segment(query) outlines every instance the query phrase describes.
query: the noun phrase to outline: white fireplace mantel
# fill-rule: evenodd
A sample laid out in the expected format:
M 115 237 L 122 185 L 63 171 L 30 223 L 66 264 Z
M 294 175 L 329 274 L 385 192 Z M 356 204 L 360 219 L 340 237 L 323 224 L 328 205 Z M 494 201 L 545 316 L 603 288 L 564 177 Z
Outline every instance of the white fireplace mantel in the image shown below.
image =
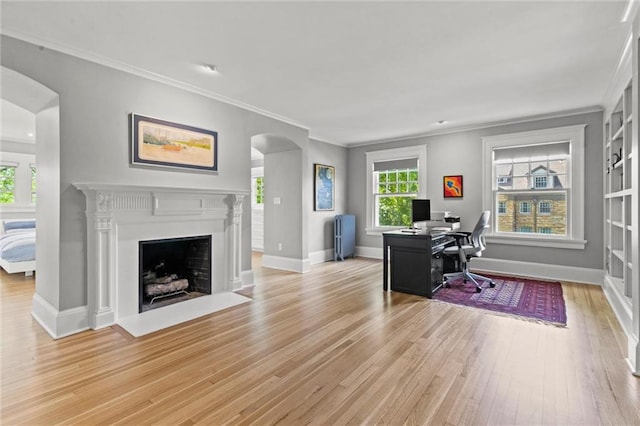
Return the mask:
M 241 288 L 241 228 L 242 204 L 249 191 L 237 190 L 89 183 L 74 183 L 75 187 L 84 193 L 86 200 L 87 234 L 87 284 L 89 327 L 96 329 L 115 324 L 124 319 L 139 315 L 132 300 L 137 293 L 138 279 L 136 244 L 142 240 L 205 234 L 211 234 L 213 239 L 212 268 L 216 270 L 212 278 L 212 296 Z

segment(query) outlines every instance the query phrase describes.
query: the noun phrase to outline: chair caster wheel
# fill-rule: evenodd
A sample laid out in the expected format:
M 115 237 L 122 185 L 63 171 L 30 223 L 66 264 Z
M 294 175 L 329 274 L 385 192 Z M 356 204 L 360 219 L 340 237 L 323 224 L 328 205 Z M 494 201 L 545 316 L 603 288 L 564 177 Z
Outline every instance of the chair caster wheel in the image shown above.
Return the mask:
M 477 287 L 476 290 L 477 293 L 479 293 L 483 290 L 479 287 Z
M 490 287 L 493 288 L 496 286 L 496 283 L 492 281 L 491 283 L 490 281 Z
M 442 287 L 445 288 L 449 287 L 449 286 L 448 282 L 444 281 L 442 284 Z

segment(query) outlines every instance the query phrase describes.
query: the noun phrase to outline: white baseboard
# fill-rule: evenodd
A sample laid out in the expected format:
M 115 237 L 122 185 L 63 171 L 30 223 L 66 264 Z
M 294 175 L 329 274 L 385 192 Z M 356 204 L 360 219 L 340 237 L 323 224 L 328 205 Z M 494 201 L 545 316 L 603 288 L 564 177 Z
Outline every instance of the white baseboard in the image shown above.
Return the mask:
M 309 253 L 309 260 L 311 265 L 325 262 L 334 260 L 334 249 L 328 249 L 319 251 Z
M 307 273 L 310 269 L 310 259 L 298 259 L 283 257 L 267 255 L 263 255 L 262 260 L 263 266 L 266 267 L 275 269 L 291 271 L 301 273 Z
M 602 285 L 603 279 L 603 270 L 559 265 L 542 264 L 529 262 L 496 259 L 482 257 L 478 258 L 474 258 L 471 264 L 472 269 L 480 270 L 488 272 L 498 273 L 539 278 L 543 279 L 567 281 L 599 285 Z M 383 259 L 382 248 L 370 247 L 356 247 L 356 256 L 378 259 Z
M 248 287 L 250 287 L 254 285 L 254 274 L 253 270 L 244 270 L 246 271 L 241 271 L 240 276 L 240 278 L 242 282 L 242 286 L 243 288 Z
M 59 311 L 56 309 L 44 299 L 36 293 L 33 298 L 32 303 L 32 316 L 53 339 L 58 339 L 64 337 L 89 329 L 88 310 L 87 306 L 85 306 Z
M 355 252 L 356 256 L 370 258 L 383 260 L 383 253 L 382 248 L 355 246 Z
M 640 340 L 632 334 L 627 334 L 628 342 L 628 356 L 626 360 L 629 367 L 633 375 L 640 377 Z
M 480 258 L 474 258 L 470 264 L 472 269 L 476 269 L 491 272 L 553 280 L 557 280 L 574 282 L 598 285 L 602 285 L 603 279 L 603 270 L 560 265 L 542 264 L 529 262 L 495 259 L 482 257 Z
M 626 361 L 632 373 L 637 376 L 640 376 L 640 342 L 634 333 L 633 320 L 633 313 L 630 306 L 624 300 L 625 296 L 621 294 L 617 287 L 612 284 L 608 277 L 604 277 L 603 290 L 608 302 L 614 313 L 623 331 L 627 338 L 627 356 Z

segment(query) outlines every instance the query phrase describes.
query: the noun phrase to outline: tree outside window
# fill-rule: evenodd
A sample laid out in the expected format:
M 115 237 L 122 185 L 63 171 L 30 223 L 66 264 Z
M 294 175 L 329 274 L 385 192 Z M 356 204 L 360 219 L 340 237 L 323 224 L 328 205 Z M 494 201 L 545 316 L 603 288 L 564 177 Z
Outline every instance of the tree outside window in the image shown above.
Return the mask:
M 36 170 L 35 166 L 31 166 L 31 202 L 35 204 L 36 202 Z
M 0 166 L 0 204 L 13 204 L 15 201 L 15 187 L 16 167 L 12 166 Z
M 412 199 L 417 197 L 419 187 L 418 182 L 418 169 L 393 169 L 374 172 L 374 178 L 376 182 L 377 191 L 374 195 L 375 200 L 376 220 L 376 226 L 410 226 L 412 222 Z
M 264 177 L 256 177 L 254 181 L 255 195 L 254 202 L 261 205 L 264 204 Z
M 389 230 L 412 225 L 412 200 L 416 198 L 424 199 L 428 198 L 426 192 L 426 164 L 427 152 L 425 144 L 414 146 L 366 152 L 366 232 L 370 235 L 378 235 L 382 232 Z

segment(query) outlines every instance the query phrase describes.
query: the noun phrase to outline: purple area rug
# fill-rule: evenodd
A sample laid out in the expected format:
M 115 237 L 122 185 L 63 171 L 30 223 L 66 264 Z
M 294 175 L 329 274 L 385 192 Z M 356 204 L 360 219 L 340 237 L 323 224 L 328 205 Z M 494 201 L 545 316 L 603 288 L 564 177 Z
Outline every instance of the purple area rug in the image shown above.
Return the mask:
M 461 278 L 452 280 L 449 287 L 440 289 L 433 297 L 434 299 L 450 303 L 478 308 L 556 325 L 566 326 L 567 321 L 565 303 L 560 282 L 542 281 L 528 278 L 488 275 L 482 274 L 493 279 L 497 285 L 493 288 L 489 288 L 489 282 L 480 283 L 483 289 L 480 293 L 476 292 L 474 284 L 470 282 L 464 283 Z

